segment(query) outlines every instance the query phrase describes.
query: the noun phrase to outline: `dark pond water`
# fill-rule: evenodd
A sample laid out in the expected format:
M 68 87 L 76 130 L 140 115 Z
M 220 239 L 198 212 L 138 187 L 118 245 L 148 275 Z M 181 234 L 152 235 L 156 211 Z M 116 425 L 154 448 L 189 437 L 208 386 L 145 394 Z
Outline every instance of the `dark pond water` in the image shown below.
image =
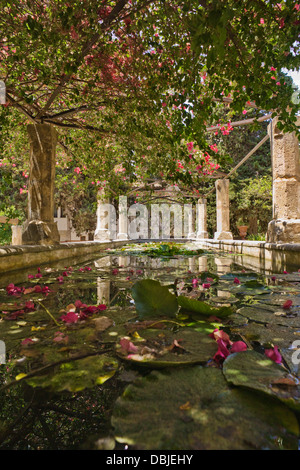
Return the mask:
M 298 356 L 297 352 L 300 345 L 300 276 L 298 271 L 272 274 L 257 273 L 236 263 L 231 255 L 194 251 L 168 245 L 164 248 L 149 244 L 129 247 L 118 251 L 108 251 L 99 258 L 70 265 L 43 266 L 2 278 L 0 292 L 0 338 L 6 347 L 6 363 L 0 366 L 0 449 L 121 449 L 164 449 L 168 450 L 227 449 L 298 449 L 300 400 Z

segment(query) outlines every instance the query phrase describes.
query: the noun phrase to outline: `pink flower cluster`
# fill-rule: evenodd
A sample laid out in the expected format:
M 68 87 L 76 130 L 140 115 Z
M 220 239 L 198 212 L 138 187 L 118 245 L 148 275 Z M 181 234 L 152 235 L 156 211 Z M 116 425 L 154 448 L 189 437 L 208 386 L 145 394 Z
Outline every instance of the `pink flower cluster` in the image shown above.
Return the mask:
M 209 336 L 214 339 L 215 339 L 218 345 L 218 349 L 216 353 L 213 358 L 215 362 L 221 365 L 228 356 L 233 353 L 247 350 L 247 345 L 242 341 L 232 342 L 227 334 L 223 330 L 215 329 Z
M 73 307 L 64 315 L 60 317 L 63 322 L 68 323 L 77 323 L 78 321 L 86 319 L 89 316 L 100 311 L 102 311 L 106 309 L 107 308 L 105 304 L 100 304 L 97 306 L 89 306 L 83 303 L 79 300 L 76 300 Z

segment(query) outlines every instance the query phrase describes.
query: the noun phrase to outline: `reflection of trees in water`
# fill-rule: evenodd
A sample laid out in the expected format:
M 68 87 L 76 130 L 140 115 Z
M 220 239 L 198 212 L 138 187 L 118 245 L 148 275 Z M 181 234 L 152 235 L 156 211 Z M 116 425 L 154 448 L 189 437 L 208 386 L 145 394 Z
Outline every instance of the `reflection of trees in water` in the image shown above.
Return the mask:
M 25 384 L 20 384 L 5 394 L 2 392 L 0 401 L 1 409 L 0 450 L 57 450 L 92 449 L 95 442 L 99 437 L 108 437 L 110 430 L 110 419 L 113 406 L 116 399 L 120 395 L 127 384 L 113 377 L 104 385 L 82 392 L 52 396 L 47 392 L 32 389 Z

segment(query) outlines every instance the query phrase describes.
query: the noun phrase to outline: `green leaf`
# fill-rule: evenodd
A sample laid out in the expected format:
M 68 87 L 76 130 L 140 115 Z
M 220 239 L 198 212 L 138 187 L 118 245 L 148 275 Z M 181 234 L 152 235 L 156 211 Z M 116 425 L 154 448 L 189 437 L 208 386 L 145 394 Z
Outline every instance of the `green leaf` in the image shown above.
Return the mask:
M 208 304 L 204 302 L 182 296 L 179 296 L 177 299 L 179 306 L 184 310 L 201 314 L 202 315 L 212 316 L 213 315 L 221 318 L 229 316 L 233 313 L 231 307 L 213 307 Z
M 127 387 L 122 397 L 117 400 L 113 413 L 112 420 L 116 440 L 133 446 L 138 449 L 176 450 L 180 449 L 201 450 L 293 449 L 297 449 L 299 428 L 295 414 L 282 403 L 269 397 L 257 395 L 241 389 L 230 388 L 220 369 L 206 367 L 194 366 L 193 367 L 155 371 L 137 380 Z
M 242 351 L 228 356 L 223 365 L 223 372 L 228 382 L 234 385 L 254 389 L 277 398 L 293 409 L 300 410 L 300 387 L 295 383 L 299 380 L 293 378 L 284 367 L 276 363 L 265 356 L 253 350 Z
M 140 336 L 137 341 L 132 340 L 137 350 L 135 354 L 130 353 L 128 358 L 128 352 L 122 350 L 122 348 L 117 349 L 117 354 L 122 358 L 132 363 L 153 368 L 160 368 L 205 363 L 211 359 L 217 351 L 217 344 L 207 333 L 199 332 L 194 329 L 186 328 L 182 328 L 175 333 L 168 330 L 156 330 L 150 329 L 140 332 Z
M 168 288 L 161 285 L 158 281 L 147 279 L 136 282 L 132 289 L 132 296 L 135 302 L 136 310 L 141 317 L 146 316 L 150 316 L 165 315 L 170 316 L 175 314 L 178 309 L 178 303 L 175 295 L 170 293 Z
M 87 388 L 91 388 L 104 382 L 113 376 L 118 368 L 118 362 L 113 358 L 106 356 L 101 356 L 97 357 L 93 356 L 63 364 L 59 367 L 55 369 L 53 373 L 43 376 L 38 376 L 27 379 L 26 382 L 33 387 L 42 387 L 54 392 L 60 392 L 64 391 L 75 392 L 81 391 Z

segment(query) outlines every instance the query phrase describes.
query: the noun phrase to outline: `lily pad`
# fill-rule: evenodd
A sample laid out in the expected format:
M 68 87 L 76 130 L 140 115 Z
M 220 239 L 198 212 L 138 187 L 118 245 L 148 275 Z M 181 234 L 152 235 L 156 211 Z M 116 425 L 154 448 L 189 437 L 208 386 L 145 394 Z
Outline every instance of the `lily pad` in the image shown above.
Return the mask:
M 262 396 L 240 389 L 230 389 L 220 369 L 196 366 L 192 367 L 153 372 L 129 385 L 121 397 L 117 401 L 113 412 L 112 423 L 116 440 L 131 446 L 135 449 L 158 450 L 232 450 L 263 449 L 297 449 L 299 428 L 295 414 L 282 403 L 269 397 Z
M 262 392 L 266 394 L 277 398 L 282 401 L 287 405 L 298 410 L 300 409 L 300 387 L 297 379 L 290 375 L 288 371 L 282 366 L 274 362 L 258 352 L 251 350 L 241 352 L 230 355 L 224 362 L 223 367 L 223 372 L 228 382 L 234 385 L 245 387 Z
M 52 374 L 42 375 L 25 379 L 28 384 L 33 387 L 41 387 L 54 392 L 64 392 L 62 391 L 76 392 L 102 384 L 114 375 L 118 367 L 118 361 L 113 358 L 104 355 L 97 357 L 93 356 L 62 364 L 54 370 Z
M 299 316 L 291 316 L 286 313 L 283 309 L 279 308 L 273 307 L 269 305 L 259 303 L 254 305 L 256 306 L 243 307 L 236 311 L 238 314 L 244 316 L 250 320 L 255 321 L 259 323 L 267 324 L 267 323 L 271 324 L 294 327 L 294 328 L 299 327 Z
M 153 368 L 159 368 L 194 364 L 205 363 L 211 359 L 217 351 L 217 344 L 207 333 L 203 333 L 187 328 L 183 328 L 175 333 L 169 330 L 154 330 L 150 329 L 140 332 L 138 340 L 132 340 L 134 352 L 125 350 L 119 346 L 117 350 L 118 356 L 130 362 Z
M 152 316 L 168 315 L 166 316 L 174 315 L 178 309 L 178 304 L 175 295 L 171 293 L 167 287 L 160 284 L 161 282 L 150 279 L 144 279 L 146 280 L 137 281 L 132 288 L 132 296 L 135 302 L 137 312 L 141 317 L 148 316 Z
M 233 313 L 231 308 L 227 306 L 219 307 L 213 307 L 207 303 L 193 299 L 183 296 L 179 296 L 177 299 L 178 303 L 182 310 L 202 314 L 200 315 L 213 316 L 211 315 L 221 318 L 227 317 Z

